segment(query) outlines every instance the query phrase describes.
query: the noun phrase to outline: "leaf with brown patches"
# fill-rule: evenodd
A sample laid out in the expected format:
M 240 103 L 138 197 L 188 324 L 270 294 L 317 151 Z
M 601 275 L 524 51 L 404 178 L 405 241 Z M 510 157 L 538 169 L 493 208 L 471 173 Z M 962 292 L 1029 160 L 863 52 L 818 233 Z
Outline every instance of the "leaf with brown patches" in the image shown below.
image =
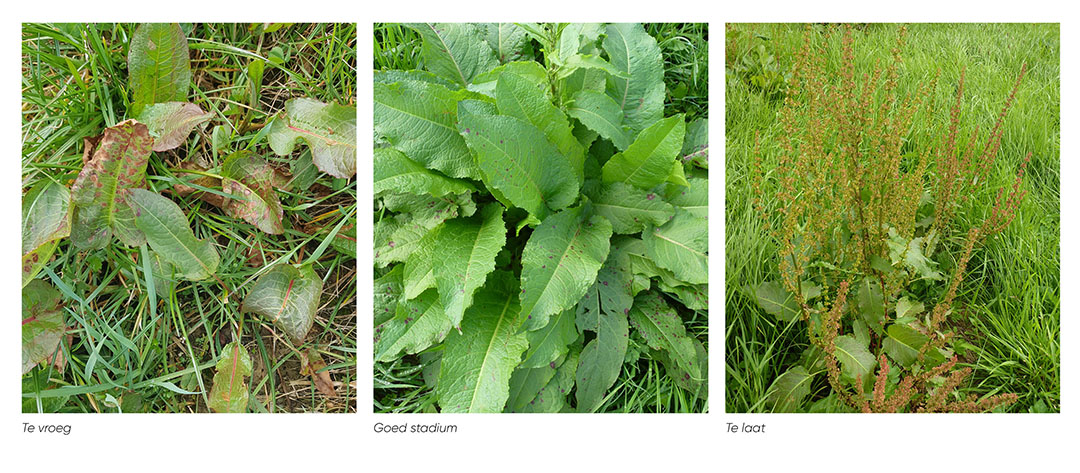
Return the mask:
M 272 150 L 279 156 L 292 154 L 297 139 L 303 139 L 310 146 L 314 164 L 322 171 L 339 178 L 349 178 L 356 174 L 356 107 L 334 104 L 326 104 L 309 98 L 297 98 L 286 101 L 284 113 L 272 122 L 267 137 Z
M 22 283 L 25 287 L 49 260 L 54 252 L 60 240 L 70 233 L 70 191 L 64 186 L 45 179 L 36 185 L 23 197 L 22 213 Z
M 307 375 L 311 376 L 316 388 L 325 396 L 330 398 L 334 398 L 338 396 L 331 377 L 329 371 L 324 371 L 327 365 L 318 352 L 314 349 L 308 349 L 306 355 L 303 359 L 303 365 L 301 369 L 301 375 Z
M 297 343 L 302 342 L 313 323 L 322 291 L 323 281 L 309 265 L 298 269 L 289 264 L 278 264 L 260 277 L 245 298 L 241 308 L 241 312 L 252 312 L 268 318 L 280 327 Z
M 235 196 L 237 198 L 227 198 L 224 203 L 224 210 L 231 216 L 245 220 L 266 233 L 281 234 L 284 230 L 282 221 L 283 210 L 276 194 L 275 188 L 284 187 L 288 181 L 287 177 L 272 167 L 262 158 L 248 151 L 238 151 L 227 158 L 222 168 L 222 191 Z
M 49 284 L 40 280 L 33 280 L 22 289 L 22 373 L 26 373 L 39 363 L 45 361 L 56 352 L 66 330 L 63 311 L 60 306 L 61 294 Z
M 221 357 L 217 363 L 213 383 L 209 397 L 209 407 L 214 411 L 220 413 L 242 413 L 247 412 L 249 397 L 249 392 L 244 378 L 252 375 L 252 360 L 247 350 L 238 342 L 234 341 L 222 349 Z
M 105 130 L 92 155 L 78 175 L 71 191 L 72 207 L 72 219 L 71 238 L 74 244 L 81 249 L 95 249 L 102 248 L 111 241 L 114 234 L 128 246 L 137 246 L 145 243 L 145 236 L 134 226 L 134 213 L 126 201 L 131 189 L 145 187 L 145 172 L 153 141 L 146 126 L 133 120 L 128 120 Z
M 154 138 L 153 151 L 166 151 L 179 147 L 187 138 L 192 131 L 212 118 L 213 114 L 209 112 L 205 112 L 197 105 L 184 102 L 168 102 L 144 106 L 137 120 L 147 125 L 151 134 Z

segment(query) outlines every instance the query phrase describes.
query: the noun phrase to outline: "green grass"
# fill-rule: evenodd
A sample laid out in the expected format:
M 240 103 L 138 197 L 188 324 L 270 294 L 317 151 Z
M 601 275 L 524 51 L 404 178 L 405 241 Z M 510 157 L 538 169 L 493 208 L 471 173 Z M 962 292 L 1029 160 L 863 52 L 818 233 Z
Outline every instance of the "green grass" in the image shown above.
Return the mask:
M 61 347 L 68 364 L 62 373 L 52 366 L 36 368 L 23 378 L 25 412 L 205 412 L 214 366 L 222 348 L 239 332 L 254 361 L 250 409 L 255 412 L 355 412 L 356 347 L 355 258 L 331 246 L 319 255 L 318 248 L 338 223 L 356 212 L 355 180 L 337 179 L 294 166 L 299 156 L 275 157 L 259 132 L 289 98 L 305 96 L 328 102 L 355 103 L 355 24 L 288 25 L 271 32 L 244 24 L 183 24 L 191 48 L 192 90 L 189 100 L 215 115 L 209 126 L 175 150 L 151 155 L 148 187 L 174 199 L 186 213 L 197 238 L 211 238 L 222 258 L 217 281 L 182 282 L 162 297 L 149 290 L 143 264 L 145 249 L 129 248 L 116 241 L 100 251 L 79 251 L 66 238 L 40 276 L 61 290 L 65 315 L 72 339 Z M 22 185 L 25 190 L 44 178 L 69 186 L 82 168 L 83 140 L 127 118 L 127 45 L 135 24 L 25 24 L 22 37 Z M 294 188 L 279 194 L 285 209 L 286 230 L 283 235 L 268 235 L 193 196 L 179 198 L 169 188 L 182 181 L 177 172 L 183 162 L 218 164 L 228 152 L 249 147 L 276 166 L 294 174 Z M 315 269 L 325 282 L 317 319 L 303 346 L 294 345 L 266 319 L 240 315 L 240 301 L 264 269 L 277 262 L 297 263 L 317 254 Z M 316 390 L 309 376 L 301 375 L 299 354 L 310 347 L 320 352 L 337 387 L 337 397 L 329 398 Z M 215 156 L 210 131 L 219 125 L 231 143 Z M 248 74 L 249 63 L 260 58 L 267 61 L 262 81 L 254 85 Z
M 647 32 L 657 39 L 664 61 L 666 94 L 664 116 L 685 113 L 687 122 L 699 117 L 708 118 L 708 28 L 707 24 L 665 23 L 644 25 Z M 694 397 L 670 380 L 662 363 L 648 357 L 646 344 L 635 335 L 630 338 L 628 352 L 641 351 L 639 362 L 626 364 L 597 412 L 648 413 L 694 413 L 709 412 L 708 395 Z M 374 412 L 437 412 L 435 393 L 425 381 L 425 368 L 437 367 L 440 353 L 435 351 L 414 356 L 410 355 L 393 362 L 374 364 Z M 422 66 L 420 54 L 422 39 L 412 30 L 399 24 L 374 24 L 374 70 L 414 69 Z M 685 320 L 688 335 L 697 338 L 708 348 L 708 312 L 694 310 Z M 539 44 L 533 46 L 539 52 Z
M 1033 153 L 1022 185 L 1029 191 L 1015 221 L 1005 231 L 975 251 L 949 321 L 976 349 L 966 358 L 974 373 L 960 389 L 980 395 L 1007 392 L 1019 394 L 1019 400 L 1008 408 L 1009 412 L 1060 411 L 1060 155 L 1059 25 L 909 24 L 899 86 L 900 97 L 911 92 L 941 71 L 933 101 L 936 112 L 930 127 L 916 125 L 905 146 L 918 151 L 933 146 L 945 130 L 961 69 L 967 68 L 960 135 L 979 129 L 990 130 L 1025 61 L 1029 67 L 1004 126 L 1002 148 L 981 192 L 971 197 L 957 217 L 956 228 L 966 229 L 980 222 L 992 207 L 996 188 L 1011 187 L 1017 169 L 1028 152 Z M 780 131 L 776 117 L 782 98 L 752 86 L 729 69 L 726 87 L 726 316 L 726 411 L 731 412 L 768 412 L 764 399 L 773 380 L 795 362 L 809 342 L 800 324 L 790 328 L 764 312 L 740 288 L 745 285 L 779 278 L 775 246 L 752 207 L 749 170 L 755 133 L 759 133 L 767 168 L 774 164 L 778 151 L 773 139 Z M 729 25 L 728 63 L 761 44 L 783 71 L 790 71 L 803 36 L 803 25 Z M 866 25 L 855 30 L 856 72 L 868 71 L 877 60 L 886 65 L 895 41 L 895 25 Z M 836 71 L 841 31 L 815 24 L 815 38 L 827 36 L 832 52 L 828 67 Z M 954 234 L 948 243 L 954 251 L 961 240 Z M 820 383 L 815 394 L 825 394 L 828 384 Z

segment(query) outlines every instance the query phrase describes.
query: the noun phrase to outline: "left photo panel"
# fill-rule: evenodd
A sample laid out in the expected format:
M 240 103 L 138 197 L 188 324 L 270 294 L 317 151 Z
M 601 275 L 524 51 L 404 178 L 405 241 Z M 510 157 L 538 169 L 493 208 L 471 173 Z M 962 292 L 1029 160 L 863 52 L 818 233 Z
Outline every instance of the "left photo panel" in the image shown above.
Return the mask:
M 79 24 L 23 24 L 21 41 L 22 233 L 22 413 L 263 413 L 294 412 L 344 413 L 356 411 L 356 24 L 191 23 Z

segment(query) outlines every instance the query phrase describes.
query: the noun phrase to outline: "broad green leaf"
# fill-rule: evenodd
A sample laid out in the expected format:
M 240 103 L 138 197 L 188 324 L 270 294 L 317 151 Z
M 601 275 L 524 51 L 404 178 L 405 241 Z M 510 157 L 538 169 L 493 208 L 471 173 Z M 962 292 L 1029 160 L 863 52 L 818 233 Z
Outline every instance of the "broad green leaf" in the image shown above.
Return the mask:
M 145 172 L 153 141 L 146 126 L 133 120 L 127 120 L 105 130 L 89 161 L 85 163 L 72 188 L 71 197 L 73 205 L 71 237 L 73 243 L 81 249 L 101 249 L 112 240 L 114 233 L 128 246 L 140 246 L 145 240 L 133 223 L 133 213 L 127 201 L 131 189 L 145 186 Z
M 664 224 L 675 215 L 675 210 L 673 206 L 667 203 L 655 193 L 647 192 L 620 182 L 603 185 L 599 194 L 593 200 L 593 207 L 597 215 L 603 216 L 611 222 L 614 232 L 620 234 L 629 234 L 641 232 L 647 225 L 659 226 Z
M 566 58 L 564 65 L 555 77 L 559 80 L 569 76 L 578 70 L 585 69 L 592 69 L 602 71 L 608 75 L 618 78 L 626 79 L 628 76 L 624 71 L 617 68 L 599 56 L 590 54 L 575 54 Z
M 662 226 L 656 227 L 648 224 L 642 234 L 647 256 L 661 267 L 670 270 L 678 279 L 691 284 L 703 284 L 708 282 L 708 222 L 704 219 L 696 216 L 685 210 L 677 209 L 673 218 Z
M 579 364 L 579 358 L 580 348 L 575 344 L 571 349 L 565 360 L 560 364 L 552 378 L 521 411 L 528 413 L 549 413 L 568 412 L 567 396 L 574 386 L 576 371 Z
M 768 313 L 785 322 L 790 322 L 799 317 L 800 309 L 794 296 L 787 292 L 781 284 L 773 281 L 766 281 L 757 285 L 754 291 L 758 305 Z
M 403 294 L 405 300 L 413 299 L 428 289 L 436 287 L 434 272 L 434 255 L 441 227 L 436 227 L 428 232 L 421 238 L 413 252 L 408 255 L 404 265 L 403 281 L 404 285 Z
M 214 114 L 210 112 L 205 112 L 197 105 L 185 102 L 166 102 L 150 104 L 144 107 L 138 117 L 139 122 L 146 124 L 151 134 L 154 138 L 153 151 L 166 151 L 179 147 L 194 129 L 210 120 Z
M 435 197 L 440 197 L 447 194 L 458 194 L 475 191 L 475 187 L 466 181 L 447 177 L 424 167 L 420 164 L 408 158 L 404 153 L 392 148 L 376 148 L 374 152 L 374 162 L 373 193 L 377 195 L 382 192 L 387 191 L 421 194 L 428 194 Z
M 924 238 L 920 237 L 909 240 L 898 234 L 895 228 L 889 228 L 889 237 L 886 241 L 889 248 L 889 256 L 894 264 L 901 262 L 925 280 L 943 280 L 944 276 L 934 269 L 938 263 L 926 257 L 923 251 Z
M 695 338 L 690 338 L 694 348 L 696 356 L 694 363 L 695 372 L 689 371 L 675 362 L 667 352 L 659 351 L 659 359 L 665 366 L 668 376 L 682 389 L 700 399 L 707 399 L 708 389 L 708 354 L 703 344 Z
M 406 71 L 398 70 L 380 70 L 373 73 L 373 82 L 377 84 L 392 84 L 397 82 L 410 81 L 415 81 L 426 82 L 439 85 L 451 89 L 457 88 L 457 85 L 451 81 L 427 71 L 419 70 L 410 70 Z
M 310 266 L 304 266 L 298 269 L 289 264 L 282 263 L 275 266 L 258 278 L 244 300 L 241 308 L 241 312 L 252 312 L 269 319 L 281 328 L 297 343 L 301 343 L 312 326 L 322 293 L 323 281 Z
M 775 380 L 769 394 L 768 400 L 774 412 L 796 412 L 804 400 L 811 392 L 810 386 L 813 378 L 804 366 L 797 366 L 786 371 Z
M 611 224 L 604 218 L 593 215 L 587 215 L 582 205 L 558 213 L 542 221 L 532 233 L 522 253 L 522 268 L 521 272 L 522 290 L 520 295 L 522 312 L 526 317 L 524 327 L 528 330 L 536 330 L 547 325 L 549 317 L 571 307 L 579 301 L 596 279 L 598 271 L 607 257 L 612 233 Z
M 822 288 L 811 280 L 805 280 L 800 282 L 800 292 L 805 302 L 821 296 L 822 292 Z
M 338 178 L 350 178 L 356 173 L 356 107 L 336 104 L 328 104 L 307 98 L 295 98 L 286 101 L 284 112 L 272 121 L 267 136 L 271 149 L 279 156 L 285 156 L 292 153 L 297 139 L 303 139 L 311 149 L 313 162 L 319 170 Z
M 577 389 L 576 394 L 578 412 L 590 412 L 599 407 L 608 390 L 617 379 L 623 366 L 628 342 L 628 324 L 627 315 L 633 302 L 630 285 L 631 277 L 629 255 L 618 246 L 617 242 L 610 251 L 604 264 L 598 273 L 597 280 L 578 304 L 577 323 L 579 330 L 590 330 L 596 332 L 596 338 L 590 341 L 581 352 L 581 361 L 576 372 Z
M 375 328 L 375 362 L 387 362 L 395 360 L 402 354 L 416 354 L 443 340 L 453 328 L 453 323 L 445 315 L 437 291 L 430 290 L 410 301 L 402 301 L 398 306 L 396 316 Z
M 509 380 L 528 344 L 525 334 L 518 331 L 520 323 L 520 311 L 517 281 L 512 273 L 497 271 L 488 278 L 488 283 L 477 292 L 473 304 L 466 312 L 461 324 L 461 332 L 452 331 L 445 341 L 436 394 L 442 412 L 501 412 L 506 404 L 509 394 Z
M 454 219 L 445 222 L 436 239 L 432 262 L 434 278 L 446 316 L 456 327 L 460 326 L 462 318 L 466 310 L 473 302 L 474 292 L 483 286 L 488 276 L 495 268 L 495 258 L 506 242 L 506 228 L 503 218 L 503 206 L 496 204 L 490 204 L 484 208 L 481 215 L 468 219 Z
M 651 349 L 665 351 L 677 367 L 694 379 L 702 379 L 701 366 L 697 359 L 697 351 L 691 338 L 686 336 L 685 328 L 679 314 L 667 304 L 662 295 L 651 291 L 638 294 L 629 312 L 629 320 Z
M 467 86 L 477 74 L 487 72 L 500 64 L 495 52 L 484 39 L 484 32 L 477 25 L 465 23 L 421 23 L 406 25 L 419 33 L 423 39 L 421 52 L 424 68 L 438 75 L 453 81 L 462 87 Z
M 684 164 L 688 162 L 703 169 L 708 169 L 709 146 L 708 145 L 708 118 L 698 118 L 688 124 L 681 152 L 681 160 Z
M 514 117 L 531 124 L 543 132 L 549 143 L 555 146 L 565 159 L 568 159 L 580 185 L 583 180 L 584 149 L 573 135 L 572 130 L 565 114 L 553 105 L 545 93 L 546 88 L 544 83 L 538 88 L 523 77 L 512 73 L 504 73 L 499 77 L 496 89 L 496 103 L 500 114 Z
M 223 209 L 231 216 L 242 219 L 269 234 L 280 234 L 284 232 L 282 207 L 277 195 L 275 188 L 284 188 L 289 179 L 275 169 L 265 160 L 249 151 L 241 150 L 230 155 L 225 161 L 222 167 L 222 192 L 236 196 L 225 199 Z
M 907 317 L 914 317 L 921 313 L 926 309 L 923 303 L 916 301 L 912 302 L 906 295 L 897 301 L 895 310 L 897 319 Z
M 662 280 L 657 283 L 658 289 L 674 296 L 689 309 L 706 311 L 709 309 L 708 296 L 708 284 L 682 286 L 671 286 Z
M 604 30 L 604 26 L 598 23 L 571 23 L 564 26 L 559 33 L 552 61 L 560 65 L 565 64 L 567 59 L 579 53 L 596 55 L 600 51 L 595 44 L 599 36 Z
M 481 25 L 485 30 L 485 38 L 490 47 L 494 50 L 497 59 L 503 64 L 514 61 L 532 60 L 532 49 L 527 35 L 524 29 L 512 23 L 489 23 Z
M 177 268 L 166 260 L 156 252 L 150 251 L 149 256 L 151 271 L 151 276 L 153 279 L 155 291 L 160 298 L 167 300 L 175 288 L 180 279 Z
M 32 280 L 22 288 L 22 373 L 25 374 L 38 364 L 44 361 L 55 353 L 66 330 L 63 311 L 60 306 L 61 300 L 61 294 L 49 284 L 40 280 Z
M 536 368 L 549 365 L 556 366 L 555 360 L 566 355 L 569 345 L 577 339 L 578 333 L 575 327 L 574 312 L 571 308 L 551 317 L 547 325 L 540 329 L 526 333 L 529 346 L 520 365 L 523 368 Z
M 674 206 L 678 207 L 689 212 L 694 215 L 703 219 L 708 219 L 708 192 L 709 180 L 702 178 L 692 178 L 688 180 L 688 186 L 668 185 L 665 199 Z
M 247 413 L 249 398 L 249 390 L 245 383 L 245 378 L 252 375 L 252 360 L 247 350 L 239 342 L 235 341 L 223 347 L 221 357 L 215 367 L 216 371 L 214 375 L 208 404 L 211 409 L 218 413 Z
M 846 376 L 849 380 L 855 380 L 859 375 L 865 382 L 876 364 L 876 360 L 874 356 L 865 345 L 863 345 L 853 337 L 848 335 L 844 335 L 835 338 L 835 349 L 834 354 L 840 362 L 842 374 Z
M 860 315 L 870 328 L 880 335 L 884 333 L 884 319 L 885 315 L 882 294 L 880 284 L 868 278 L 863 278 L 859 285 L 859 289 L 857 302 Z
M 631 143 L 631 131 L 622 124 L 623 114 L 622 110 L 612 98 L 602 93 L 590 90 L 583 90 L 576 93 L 567 107 L 567 114 L 578 120 L 587 127 L 610 141 L 621 151 L 626 150 Z
M 135 224 L 144 234 L 151 247 L 167 261 L 176 267 L 180 276 L 190 280 L 200 280 L 210 277 L 216 273 L 220 258 L 211 241 L 196 239 L 182 210 L 170 199 L 144 189 L 133 189 L 130 201 L 135 213 Z
M 521 77 L 540 88 L 544 88 L 548 85 L 548 77 L 547 70 L 541 65 L 534 61 L 519 61 L 504 64 L 482 74 L 477 75 L 469 86 L 468 90 L 494 99 L 498 79 L 505 73 L 512 73 Z M 545 88 L 545 95 L 549 93 Z
M 685 129 L 684 116 L 680 114 L 656 122 L 641 132 L 626 150 L 614 155 L 602 167 L 604 183 L 623 182 L 648 191 L 668 179 L 681 146 Z
M 919 352 L 924 345 L 929 341 L 929 338 L 916 330 L 904 325 L 898 324 L 893 324 L 888 327 L 888 336 L 882 341 L 882 347 L 889 357 L 906 368 L 911 366 L 918 358 Z
M 522 412 L 538 396 L 557 374 L 559 368 L 565 361 L 565 355 L 554 362 L 533 368 L 519 367 L 513 371 L 509 385 L 509 395 L 505 412 Z
M 658 278 L 663 282 L 669 286 L 675 286 L 686 285 L 687 283 L 677 278 L 672 272 L 657 265 L 647 254 L 648 252 L 643 241 L 638 238 L 625 238 L 620 240 L 620 244 L 621 250 L 626 252 L 629 256 L 631 273 L 635 275 L 635 278 L 640 277 L 645 279 L 644 289 L 649 289 L 649 279 L 654 278 Z
M 852 335 L 861 345 L 869 347 L 870 343 L 870 336 L 869 329 L 864 321 L 858 318 L 857 318 L 852 321 Z
M 191 77 L 189 50 L 186 36 L 179 25 L 175 23 L 143 23 L 138 26 L 130 41 L 128 56 L 128 73 L 130 88 L 133 93 L 132 105 L 129 116 L 138 116 L 145 105 L 168 102 L 187 102 Z
M 396 265 L 389 271 L 377 279 L 373 283 L 373 313 L 376 326 L 395 316 L 399 301 L 401 297 L 403 289 L 402 277 L 404 265 Z
M 69 234 L 71 226 L 70 190 L 66 187 L 49 180 L 42 180 L 23 196 L 22 209 L 22 285 L 26 286 L 49 260 L 61 239 Z
M 478 167 L 456 125 L 458 104 L 465 96 L 460 92 L 454 92 L 444 86 L 416 81 L 403 81 L 391 84 L 374 83 L 374 129 L 375 135 L 403 153 L 409 158 L 428 168 L 437 170 L 451 177 L 479 179 L 480 175 Z
M 476 210 L 475 204 L 468 193 L 456 195 L 448 194 L 441 197 L 434 197 L 426 195 L 386 193 L 382 197 L 382 201 L 386 209 L 395 212 L 408 214 L 408 221 L 427 228 L 432 228 L 444 221 L 462 216 L 472 216 Z
M 384 267 L 394 262 L 404 262 L 417 247 L 420 241 L 435 225 L 427 226 L 414 223 L 406 223 L 393 230 L 386 242 L 381 244 L 377 240 L 375 250 L 374 261 L 377 266 Z M 406 218 L 409 214 L 403 214 Z
M 517 118 L 476 113 L 469 101 L 462 101 L 458 107 L 459 128 L 469 146 L 476 154 L 476 160 L 487 187 L 498 191 L 515 206 L 523 209 L 541 220 L 548 214 L 548 210 L 559 210 L 573 203 L 578 195 L 579 187 L 572 163 L 560 154 L 539 129 Z
M 648 127 L 663 117 L 663 103 L 665 94 L 663 63 L 660 49 L 655 39 L 646 33 L 641 24 L 612 24 L 607 27 L 603 46 L 613 67 L 622 72 L 625 78 L 608 77 L 607 94 L 613 98 L 624 112 L 625 119 L 624 123 L 635 133 Z

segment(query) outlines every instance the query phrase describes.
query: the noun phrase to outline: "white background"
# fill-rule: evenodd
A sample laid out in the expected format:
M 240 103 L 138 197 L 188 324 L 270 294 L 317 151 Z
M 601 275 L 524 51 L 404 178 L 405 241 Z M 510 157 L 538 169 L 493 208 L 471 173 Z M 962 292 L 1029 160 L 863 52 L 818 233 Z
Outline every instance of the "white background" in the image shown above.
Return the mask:
M 3 312 L 20 313 L 16 250 L 19 244 L 21 134 L 17 110 L 21 109 L 20 60 L 21 23 L 29 21 L 309 21 L 358 23 L 358 104 L 360 142 L 371 128 L 371 106 L 372 22 L 377 21 L 576 21 L 709 22 L 711 32 L 710 111 L 716 161 L 724 157 L 724 22 L 985 22 L 1060 22 L 1062 72 L 1061 247 L 1062 277 L 1062 414 L 1049 415 L 724 415 L 724 310 L 715 306 L 711 312 L 710 414 L 694 415 L 372 415 L 370 368 L 371 334 L 364 309 L 371 306 L 369 253 L 359 252 L 359 388 L 359 414 L 253 415 L 20 415 L 19 330 L 0 330 L 0 431 L 3 435 L 0 469 L 104 471 L 109 470 L 219 471 L 228 468 L 274 471 L 331 470 L 452 471 L 664 471 L 691 468 L 695 471 L 816 471 L 1071 470 L 1078 459 L 1076 435 L 1074 322 L 1076 304 L 1075 251 L 1070 250 L 1076 222 L 1073 157 L 1075 125 L 1076 14 L 1060 2 L 951 2 L 937 1 L 881 2 L 739 1 L 735 2 L 637 1 L 401 1 L 213 2 L 176 0 L 129 2 L 20 2 L 6 5 L 0 31 L 3 71 L 0 75 L 0 132 L 3 144 L 0 222 L 10 222 L 0 234 L 8 255 L 0 286 Z M 713 301 L 724 301 L 724 185 L 713 185 L 710 197 L 715 218 L 710 219 Z M 374 423 L 457 424 L 457 434 L 375 434 Z M 22 433 L 23 422 L 72 424 L 72 435 Z M 370 155 L 359 154 L 358 196 L 370 195 Z M 726 434 L 726 423 L 766 423 L 766 434 Z M 361 197 L 358 215 L 370 214 L 371 200 Z M 711 178 L 725 183 L 723 166 L 714 167 Z M 361 217 L 359 235 L 371 235 L 370 223 Z

